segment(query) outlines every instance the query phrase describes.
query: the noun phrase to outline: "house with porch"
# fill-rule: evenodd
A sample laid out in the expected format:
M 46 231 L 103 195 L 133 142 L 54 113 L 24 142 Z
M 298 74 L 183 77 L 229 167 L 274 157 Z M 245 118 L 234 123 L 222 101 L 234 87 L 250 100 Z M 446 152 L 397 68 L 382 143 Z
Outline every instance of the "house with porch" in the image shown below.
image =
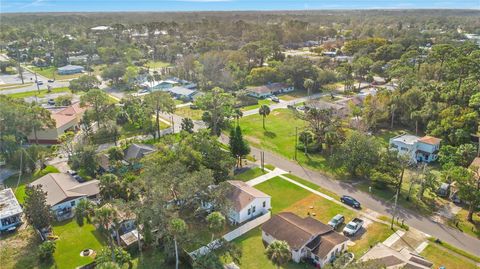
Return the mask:
M 440 146 L 441 139 L 430 136 L 426 136 L 420 137 L 413 135 L 407 134 L 403 134 L 390 139 L 390 149 L 397 150 L 399 154 L 404 154 L 410 156 L 412 162 L 414 163 L 423 162 L 428 163 L 436 161 L 438 158 L 438 154 Z
M 92 180 L 81 183 L 68 173 L 50 173 L 42 177 L 29 184 L 32 186 L 41 186 L 42 190 L 46 193 L 46 202 L 50 207 L 55 217 L 59 220 L 61 220 L 73 217 L 73 211 L 80 201 L 84 199 L 89 199 L 95 201 L 99 199 L 99 194 L 100 192 L 98 180 Z
M 332 261 L 343 252 L 347 250 L 347 243 L 349 239 L 343 235 L 334 231 L 332 227 L 317 220 L 311 217 L 302 218 L 294 213 L 288 212 L 283 212 L 274 216 L 262 225 L 262 237 L 263 241 L 269 244 L 276 240 L 286 241 L 290 247 L 293 261 L 298 263 L 303 259 L 307 259 L 321 267 Z
M 21 225 L 22 223 L 21 217 L 23 212 L 22 208 L 16 198 L 11 188 L 8 188 L 0 191 L 0 232 L 10 231 L 14 231 L 17 227 Z
M 228 215 L 229 220 L 234 224 L 240 224 L 262 215 L 268 212 L 271 208 L 271 196 L 268 195 L 256 189 L 242 181 L 234 180 L 226 181 L 231 184 L 232 187 L 229 193 L 227 194 L 227 198 L 231 201 L 232 205 L 231 211 Z

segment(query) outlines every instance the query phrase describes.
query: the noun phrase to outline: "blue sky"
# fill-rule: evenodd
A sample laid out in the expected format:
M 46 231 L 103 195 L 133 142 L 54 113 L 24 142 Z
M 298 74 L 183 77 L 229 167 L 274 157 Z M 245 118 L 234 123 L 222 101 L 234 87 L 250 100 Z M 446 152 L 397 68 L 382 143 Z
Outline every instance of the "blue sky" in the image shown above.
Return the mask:
M 214 11 L 223 10 L 295 10 L 318 9 L 374 9 L 378 8 L 391 9 L 412 9 L 417 8 L 424 9 L 429 8 L 433 9 L 437 8 L 448 9 L 480 9 L 480 0 L 302 0 L 209 0 L 106 0 L 102 1 L 98 0 L 0 0 L 0 13 L 9 12 L 50 12 L 73 11 L 199 11 L 210 10 Z

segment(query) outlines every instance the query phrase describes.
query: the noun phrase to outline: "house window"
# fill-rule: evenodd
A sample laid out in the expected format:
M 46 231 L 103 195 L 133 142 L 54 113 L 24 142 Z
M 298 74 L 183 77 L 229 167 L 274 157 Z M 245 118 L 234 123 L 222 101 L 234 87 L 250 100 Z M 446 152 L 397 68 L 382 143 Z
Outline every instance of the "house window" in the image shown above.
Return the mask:
M 266 201 L 263 201 L 263 206 L 265 209 L 266 205 Z
M 70 203 L 72 207 L 75 206 L 75 201 L 73 201 Z
M 251 213 L 251 209 L 248 209 L 248 215 L 252 214 Z
M 254 207 L 253 205 L 253 213 L 255 213 L 256 209 L 255 205 Z

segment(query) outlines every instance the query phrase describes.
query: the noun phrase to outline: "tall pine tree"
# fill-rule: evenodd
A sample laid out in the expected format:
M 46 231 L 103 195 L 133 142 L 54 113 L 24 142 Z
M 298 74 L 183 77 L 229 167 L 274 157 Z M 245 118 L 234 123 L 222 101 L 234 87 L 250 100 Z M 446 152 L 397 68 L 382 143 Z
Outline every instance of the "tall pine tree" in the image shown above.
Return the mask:
M 250 153 L 250 148 L 248 144 L 243 138 L 242 132 L 240 126 L 236 125 L 238 126 L 234 129 L 231 129 L 230 134 L 230 139 L 229 143 L 230 147 L 230 150 L 233 156 L 236 158 L 237 162 L 237 167 L 241 167 L 242 165 L 242 159 L 247 155 Z

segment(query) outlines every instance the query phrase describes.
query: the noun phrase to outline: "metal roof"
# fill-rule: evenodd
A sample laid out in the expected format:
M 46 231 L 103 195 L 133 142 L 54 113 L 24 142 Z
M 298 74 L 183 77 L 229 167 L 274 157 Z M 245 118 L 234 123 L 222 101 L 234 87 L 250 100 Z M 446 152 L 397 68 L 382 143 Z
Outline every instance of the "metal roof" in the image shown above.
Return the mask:
M 0 219 L 3 219 L 8 217 L 17 215 L 22 213 L 23 211 L 14 194 L 11 188 L 6 188 L 8 189 L 1 190 L 0 193 Z

